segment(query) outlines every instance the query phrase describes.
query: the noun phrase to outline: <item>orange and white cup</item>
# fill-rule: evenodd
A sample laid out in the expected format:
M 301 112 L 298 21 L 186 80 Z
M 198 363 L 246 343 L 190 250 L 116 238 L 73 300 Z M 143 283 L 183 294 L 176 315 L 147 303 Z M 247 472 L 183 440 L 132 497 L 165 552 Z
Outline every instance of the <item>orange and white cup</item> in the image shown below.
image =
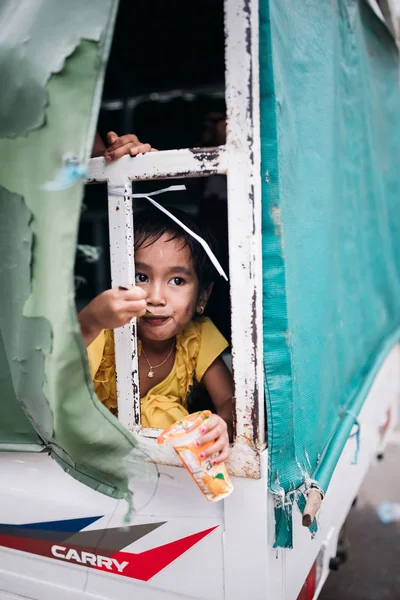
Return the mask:
M 225 463 L 212 464 L 212 456 L 204 459 L 200 459 L 199 454 L 212 445 L 215 442 L 212 441 L 200 447 L 196 446 L 196 442 L 202 436 L 200 429 L 204 424 L 212 415 L 211 411 L 206 410 L 191 414 L 169 427 L 160 434 L 157 439 L 158 444 L 168 443 L 175 449 L 185 467 L 189 472 L 195 482 L 208 501 L 215 502 L 226 498 L 233 490 L 233 486 L 226 468 Z

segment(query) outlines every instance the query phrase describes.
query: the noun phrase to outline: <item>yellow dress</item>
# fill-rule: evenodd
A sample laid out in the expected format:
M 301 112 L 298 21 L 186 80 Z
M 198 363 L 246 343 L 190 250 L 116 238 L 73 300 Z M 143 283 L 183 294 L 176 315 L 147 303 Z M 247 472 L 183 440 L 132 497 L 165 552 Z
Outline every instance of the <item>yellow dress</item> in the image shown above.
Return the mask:
M 141 418 L 143 427 L 166 428 L 188 414 L 186 403 L 188 393 L 194 379 L 200 382 L 208 368 L 227 347 L 228 343 L 209 318 L 203 317 L 191 322 L 176 338 L 176 352 L 174 364 L 168 376 L 161 382 L 153 387 L 141 400 Z M 117 415 L 117 402 L 113 330 L 103 330 L 87 349 L 90 369 L 96 393 L 100 401 L 113 413 Z M 141 350 L 141 345 L 139 339 L 138 350 L 140 356 Z

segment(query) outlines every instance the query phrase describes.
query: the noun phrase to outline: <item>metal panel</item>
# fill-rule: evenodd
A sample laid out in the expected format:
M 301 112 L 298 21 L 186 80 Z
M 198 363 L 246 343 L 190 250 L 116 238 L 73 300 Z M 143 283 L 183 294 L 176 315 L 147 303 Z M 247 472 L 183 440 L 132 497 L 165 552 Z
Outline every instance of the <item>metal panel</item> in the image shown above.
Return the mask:
M 226 18 L 226 92 L 228 123 L 227 142 L 224 147 L 174 150 L 146 154 L 133 158 L 127 156 L 109 165 L 102 159 L 91 159 L 89 167 L 89 182 L 108 181 L 112 194 L 112 187 L 126 185 L 127 180 L 141 180 L 195 177 L 226 173 L 228 186 L 228 213 L 232 323 L 232 348 L 235 389 L 236 435 L 228 466 L 232 474 L 255 478 L 261 477 L 260 451 L 265 445 L 262 354 L 262 299 L 261 206 L 258 67 L 258 2 L 225 0 Z M 127 327 L 116 335 L 117 347 L 118 391 L 120 419 L 133 431 L 140 423 L 140 395 L 136 388 L 137 362 L 131 363 L 131 373 L 127 355 L 134 354 L 131 329 Z M 117 206 L 125 207 L 126 215 L 116 215 L 116 209 L 110 211 L 110 228 L 119 223 L 111 239 L 113 283 L 121 284 L 122 273 L 126 283 L 133 281 L 133 239 L 125 234 L 126 221 L 131 224 L 130 203 L 126 201 Z M 166 464 L 177 464 L 170 455 L 160 460 L 158 454 L 157 461 Z M 151 437 L 156 435 L 147 429 L 141 433 Z M 111 197 L 110 205 L 117 200 Z M 126 358 L 118 358 L 122 352 Z
M 183 177 L 196 177 L 214 174 L 222 174 L 226 173 L 228 165 L 226 147 L 217 148 L 200 148 L 154 152 L 134 157 L 126 156 L 110 164 L 106 163 L 102 157 L 89 160 L 88 183 L 107 181 L 113 185 L 120 185 L 127 178 L 133 180 L 160 179 Z
M 236 442 L 231 461 L 234 465 L 240 464 L 248 476 L 259 476 L 258 450 L 264 445 L 263 362 L 262 353 L 262 290 L 261 207 L 259 108 L 258 45 L 258 2 L 225 0 L 226 59 L 226 93 L 228 124 L 227 132 L 228 170 L 228 213 L 231 293 L 233 369 L 235 376 L 236 418 Z M 252 455 L 255 462 L 248 461 Z
M 134 283 L 135 279 L 133 224 L 132 213 L 132 202 L 130 197 L 132 192 L 132 183 L 128 180 L 124 181 L 124 197 L 111 195 L 109 190 L 108 200 L 109 216 L 110 251 L 112 287 Z M 140 423 L 140 401 L 138 371 L 138 361 L 136 339 L 136 318 L 128 324 L 114 330 L 116 358 L 118 413 L 119 420 L 132 432 Z

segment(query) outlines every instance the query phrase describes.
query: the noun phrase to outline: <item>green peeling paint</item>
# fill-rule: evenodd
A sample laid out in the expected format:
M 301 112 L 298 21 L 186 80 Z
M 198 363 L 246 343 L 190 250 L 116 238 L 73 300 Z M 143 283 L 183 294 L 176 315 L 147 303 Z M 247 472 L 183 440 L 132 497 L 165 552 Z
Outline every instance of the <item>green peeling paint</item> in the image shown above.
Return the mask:
M 0 8 L 0 79 L 4 83 L 0 97 L 0 128 L 1 136 L 18 137 L 42 126 L 45 122 L 45 110 L 48 103 L 46 85 L 52 74 L 63 71 L 66 58 L 70 56 L 80 44 L 82 39 L 94 41 L 99 41 L 104 32 L 105 26 L 115 4 L 114 0 L 67 0 L 2 0 Z
M 47 447 L 66 471 L 92 487 L 115 497 L 128 497 L 129 480 L 139 469 L 135 439 L 98 400 L 94 393 L 75 311 L 73 271 L 83 187 L 80 181 L 63 191 L 45 192 L 40 187 L 55 178 L 66 154 L 86 159 L 95 133 L 94 126 L 99 105 L 99 82 L 102 78 L 108 46 L 84 39 L 85 21 L 92 16 L 97 24 L 92 38 L 107 40 L 111 36 L 117 3 L 107 0 L 75 3 L 76 14 L 71 13 L 72 3 L 50 2 L 21 2 L 30 13 L 32 24 L 28 36 L 43 36 L 45 49 L 41 55 L 47 70 L 41 96 L 46 98 L 46 111 L 41 104 L 41 117 L 37 119 L 37 110 L 27 111 L 21 107 L 15 86 L 21 85 L 23 93 L 29 98 L 32 82 L 24 74 L 30 65 L 37 85 L 39 78 L 28 60 L 21 75 L 14 72 L 9 94 L 15 99 L 15 108 L 8 97 L 9 121 L 0 120 L 0 233 L 0 349 L 1 415 L 8 411 L 9 431 L 0 424 L 0 448 L 38 449 L 40 443 Z M 56 32 L 47 30 L 48 18 L 40 25 L 36 21 L 42 14 L 37 5 L 45 6 L 62 24 Z M 8 47 L 0 37 L 0 74 L 4 73 L 4 64 L 9 61 Z M 49 56 L 54 51 L 60 68 L 56 70 Z M 0 12 L 0 25 L 5 17 L 4 6 Z M 25 137 L 7 138 L 9 134 L 18 135 L 24 132 Z M 0 104 L 0 112 L 6 108 L 4 97 Z

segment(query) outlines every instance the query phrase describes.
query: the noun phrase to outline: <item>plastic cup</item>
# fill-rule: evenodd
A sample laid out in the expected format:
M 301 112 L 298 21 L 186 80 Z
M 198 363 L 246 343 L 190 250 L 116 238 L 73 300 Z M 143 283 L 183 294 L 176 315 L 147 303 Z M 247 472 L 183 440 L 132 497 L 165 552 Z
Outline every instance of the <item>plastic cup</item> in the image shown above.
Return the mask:
M 206 410 L 188 415 L 185 419 L 178 421 L 174 424 L 162 432 L 157 439 L 158 444 L 163 444 L 168 443 L 175 449 L 183 464 L 188 471 L 199 488 L 208 501 L 215 502 L 226 498 L 233 490 L 233 486 L 226 468 L 225 463 L 212 464 L 213 456 L 202 459 L 200 458 L 199 454 L 212 445 L 213 441 L 200 447 L 196 447 L 196 442 L 201 436 L 200 429 L 204 424 L 212 415 L 211 411 Z

